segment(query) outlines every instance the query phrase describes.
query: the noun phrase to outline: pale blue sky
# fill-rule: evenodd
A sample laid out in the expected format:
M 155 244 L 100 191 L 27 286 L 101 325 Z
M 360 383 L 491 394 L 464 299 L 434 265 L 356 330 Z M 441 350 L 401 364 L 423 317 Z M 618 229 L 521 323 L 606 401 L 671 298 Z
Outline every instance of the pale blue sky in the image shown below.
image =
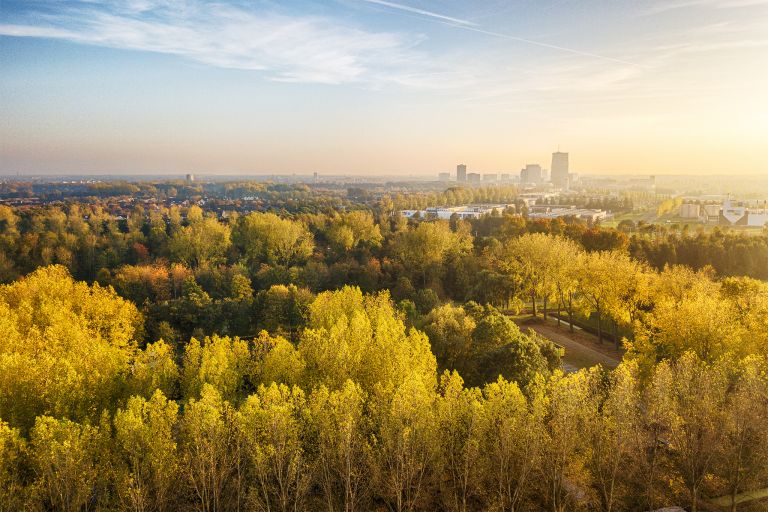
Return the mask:
M 768 142 L 768 0 L 573 1 L 565 0 L 485 1 L 426 1 L 344 0 L 321 2 L 202 1 L 198 0 L 0 1 L 0 173 L 311 173 L 436 173 L 465 160 L 474 171 L 515 170 L 532 161 L 548 165 L 549 153 L 558 147 L 571 152 L 572 165 L 581 172 L 726 173 L 768 173 L 762 153 Z

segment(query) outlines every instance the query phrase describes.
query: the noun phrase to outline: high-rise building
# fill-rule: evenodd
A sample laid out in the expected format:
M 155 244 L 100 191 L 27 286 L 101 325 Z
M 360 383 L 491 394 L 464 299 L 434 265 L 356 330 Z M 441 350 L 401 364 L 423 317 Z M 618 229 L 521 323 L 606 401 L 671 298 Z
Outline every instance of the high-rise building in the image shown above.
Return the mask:
M 438 174 L 439 181 L 449 181 L 450 179 L 450 173 L 448 172 L 442 172 Z
M 520 182 L 523 184 L 540 184 L 542 181 L 542 167 L 538 164 L 527 164 L 525 168 L 521 170 L 520 177 Z
M 551 175 L 551 181 L 554 186 L 564 189 L 568 187 L 569 179 L 569 153 L 557 151 L 552 154 Z
M 467 166 L 464 164 L 461 164 L 457 165 L 457 181 L 459 182 L 463 182 L 467 181 Z
M 481 177 L 480 173 L 468 173 L 467 178 L 469 182 L 474 182 L 472 183 L 480 182 L 481 178 Z

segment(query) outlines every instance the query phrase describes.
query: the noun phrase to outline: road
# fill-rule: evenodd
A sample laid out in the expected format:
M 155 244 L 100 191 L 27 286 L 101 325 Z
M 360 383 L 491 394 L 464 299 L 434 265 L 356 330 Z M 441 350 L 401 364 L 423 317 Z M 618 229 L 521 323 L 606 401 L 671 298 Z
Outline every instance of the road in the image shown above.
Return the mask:
M 595 337 L 583 332 L 571 334 L 566 327 L 562 328 L 547 324 L 522 322 L 521 328 L 531 328 L 542 336 L 565 348 L 565 354 L 562 361 L 563 369 L 567 372 L 572 372 L 599 364 L 607 368 L 615 368 L 621 362 L 621 353 L 612 349 L 606 344 L 599 350 L 590 347 L 589 344 L 597 344 L 587 340 Z

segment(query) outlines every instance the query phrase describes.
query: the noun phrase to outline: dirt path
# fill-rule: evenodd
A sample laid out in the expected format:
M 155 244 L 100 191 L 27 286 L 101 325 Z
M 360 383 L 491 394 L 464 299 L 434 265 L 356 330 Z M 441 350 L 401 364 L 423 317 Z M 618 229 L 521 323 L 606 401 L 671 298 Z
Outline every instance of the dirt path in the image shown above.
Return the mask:
M 565 354 L 562 361 L 563 369 L 568 372 L 573 372 L 583 368 L 588 368 L 598 364 L 608 368 L 615 368 L 620 362 L 622 355 L 621 351 L 616 350 L 612 345 L 606 344 L 600 345 L 596 338 L 590 334 L 578 330 L 574 333 L 570 333 L 566 324 L 559 328 L 555 324 L 545 323 L 540 319 L 533 321 L 529 319 L 520 319 L 516 321 L 522 329 L 530 328 L 559 345 L 565 348 Z

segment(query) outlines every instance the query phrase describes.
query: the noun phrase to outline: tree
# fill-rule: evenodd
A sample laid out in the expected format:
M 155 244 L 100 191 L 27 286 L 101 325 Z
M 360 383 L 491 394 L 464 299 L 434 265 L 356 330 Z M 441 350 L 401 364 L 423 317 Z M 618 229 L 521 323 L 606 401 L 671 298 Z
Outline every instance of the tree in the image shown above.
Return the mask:
M 304 414 L 306 407 L 306 399 L 302 389 L 273 384 L 268 387 L 260 386 L 257 392 L 246 400 L 240 410 L 240 425 L 244 454 L 249 462 L 248 469 L 252 477 L 253 485 L 248 494 L 248 500 L 254 509 L 266 511 L 275 510 L 283 512 L 302 509 L 309 489 L 310 475 L 302 445 L 306 428 Z
M 483 486 L 490 496 L 490 503 L 498 510 L 512 512 L 523 509 L 534 487 L 534 472 L 539 466 L 543 448 L 543 408 L 535 409 L 531 407 L 517 384 L 500 377 L 497 381 L 487 384 L 483 389 L 484 399 L 479 439 L 482 439 L 480 447 L 482 455 L 481 466 Z
M 608 375 L 596 372 L 591 375 L 590 383 L 591 389 L 588 401 L 584 404 L 587 409 L 589 423 L 587 430 L 591 447 L 588 466 L 594 478 L 594 486 L 598 492 L 601 508 L 605 512 L 630 509 L 631 505 L 625 500 L 633 494 L 626 484 L 628 477 L 633 475 L 634 460 L 640 446 L 642 424 L 640 411 L 641 395 L 636 366 L 630 363 L 624 363 Z
M 175 355 L 171 346 L 161 340 L 155 343 L 148 343 L 144 350 L 138 352 L 133 360 L 129 382 L 132 393 L 147 398 L 153 396 L 156 390 L 162 391 L 165 396 L 175 397 L 178 391 L 179 371 L 175 361 Z
M 396 512 L 414 511 L 427 493 L 427 484 L 437 451 L 434 411 L 435 394 L 431 388 L 431 383 L 425 383 L 417 373 L 399 384 L 391 398 L 379 395 L 374 404 L 374 415 L 378 430 L 376 434 L 376 468 L 380 491 Z
M 200 394 L 200 400 L 191 399 L 185 409 L 181 425 L 182 473 L 193 495 L 197 507 L 204 512 L 213 512 L 240 508 L 241 504 L 242 471 L 241 466 L 241 449 L 237 427 L 236 412 L 210 384 L 204 384 Z
M 292 284 L 287 286 L 283 285 L 273 285 L 268 290 L 260 292 L 258 300 L 260 307 L 260 324 L 267 330 L 275 334 L 283 333 L 293 341 L 297 341 L 300 329 L 304 327 L 308 319 L 310 303 L 315 299 L 311 292 L 305 288 L 298 288 Z
M 129 399 L 125 410 L 119 409 L 114 416 L 115 441 L 119 458 L 124 466 L 124 480 L 118 487 L 125 506 L 130 510 L 141 511 L 157 510 L 161 512 L 172 508 L 175 494 L 174 486 L 178 475 L 177 447 L 173 432 L 177 421 L 178 405 L 166 398 L 162 391 L 157 389 L 149 400 L 136 396 Z
M 338 510 L 348 512 L 365 509 L 371 488 L 371 484 L 367 470 L 371 465 L 372 448 L 369 439 L 370 419 L 366 417 L 365 405 L 366 397 L 359 385 L 349 379 L 340 390 L 332 391 L 323 386 L 314 390 L 309 405 L 312 421 L 317 437 L 317 460 L 320 484 L 327 508 L 331 512 Z
M 444 477 L 442 488 L 443 499 L 447 508 L 452 511 L 465 512 L 470 509 L 471 500 L 480 494 L 480 478 L 482 411 L 482 395 L 478 388 L 464 389 L 462 379 L 456 372 L 450 373 L 446 371 L 441 378 L 440 395 L 437 401 L 435 418 L 437 423 L 438 457 L 440 471 Z
M 99 446 L 97 442 L 98 430 L 94 427 L 79 424 L 66 419 L 58 420 L 49 416 L 39 416 L 31 433 L 31 455 L 32 463 L 37 479 L 38 496 L 42 507 L 67 512 L 80 512 L 94 497 L 98 471 L 96 461 Z
M 637 359 L 643 369 L 647 372 L 657 363 L 665 359 L 676 360 L 690 350 L 704 361 L 713 362 L 726 353 L 745 354 L 749 352 L 748 336 L 744 326 L 740 324 L 732 304 L 718 295 L 699 294 L 693 289 L 678 302 L 669 298 L 660 298 L 654 305 L 652 314 L 647 316 L 645 321 L 636 334 L 636 340 L 630 346 L 630 357 Z
M 387 292 L 364 296 L 359 288 L 345 287 L 338 291 L 320 293 L 310 307 L 310 316 L 308 327 L 302 334 L 298 348 L 307 366 L 307 377 L 312 385 L 324 384 L 331 389 L 339 389 L 348 379 L 355 380 L 367 393 L 378 387 L 392 392 L 401 383 L 412 375 L 419 375 L 425 382 L 430 380 L 436 385 L 436 363 L 425 335 L 413 329 L 407 330 L 400 314 L 395 311 Z
M 501 375 L 506 379 L 518 382 L 524 387 L 538 374 L 548 374 L 550 370 L 559 367 L 559 356 L 552 361 L 552 366 L 541 350 L 548 345 L 552 345 L 550 341 L 532 334 L 525 335 L 511 319 L 495 310 L 485 312 L 478 322 L 473 334 L 473 353 L 466 379 L 476 385 L 494 381 Z M 553 346 L 549 352 L 556 351 Z
M 194 338 L 188 344 L 185 351 L 182 375 L 182 395 L 187 400 L 199 397 L 202 390 L 206 385 L 212 386 L 225 401 L 237 401 L 243 398 L 242 394 L 245 384 L 245 377 L 251 373 L 251 356 L 247 342 L 238 338 L 213 336 L 205 338 L 202 344 Z
M 0 512 L 12 512 L 23 509 L 27 502 L 26 489 L 22 479 L 23 467 L 27 454 L 26 442 L 21 436 L 19 430 L 10 427 L 6 422 L 0 421 Z
M 312 253 L 314 249 L 314 242 L 311 234 L 303 224 L 289 219 L 283 219 L 272 213 L 252 213 L 246 216 L 240 217 L 234 229 L 233 238 L 235 245 L 248 263 L 253 268 L 262 263 L 285 266 L 304 262 Z
M 571 242 L 565 239 L 540 233 L 522 235 L 499 249 L 498 263 L 503 271 L 517 275 L 527 289 L 530 296 L 533 317 L 537 316 L 537 299 L 542 298 L 545 320 L 547 315 L 547 305 L 550 299 L 556 296 L 556 285 L 559 280 L 567 261 L 571 260 L 578 251 L 577 247 Z
M 725 432 L 720 442 L 722 453 L 717 462 L 719 473 L 725 481 L 726 495 L 730 497 L 730 511 L 735 512 L 737 506 L 736 495 L 750 489 L 755 489 L 763 485 L 768 477 L 768 431 L 765 427 L 768 422 L 768 382 L 765 371 L 765 360 L 755 356 L 750 356 L 738 363 L 733 370 L 737 371 L 735 389 L 731 390 L 727 399 L 724 422 Z
M 450 304 L 445 304 L 432 310 L 425 319 L 424 331 L 429 338 L 434 353 L 441 368 L 450 369 L 463 369 L 467 361 L 472 357 L 472 335 L 476 325 L 475 320 L 461 307 L 457 307 Z
M 620 295 L 625 289 L 623 282 L 625 275 L 621 273 L 622 269 L 626 268 L 625 261 L 628 257 L 618 252 L 593 252 L 588 255 L 578 275 L 578 286 L 579 292 L 596 316 L 599 343 L 603 342 L 603 329 L 604 321 L 610 312 L 616 310 Z
M 325 232 L 325 236 L 337 251 L 343 252 L 352 250 L 362 245 L 366 245 L 370 247 L 379 247 L 383 239 L 379 225 L 375 224 L 373 216 L 370 212 L 361 210 L 356 210 L 335 215 L 330 220 L 329 225 Z
M 74 281 L 62 266 L 40 269 L 12 284 L 0 287 L 0 325 L 3 335 L 0 339 L 0 417 L 27 434 L 37 417 L 46 414 L 78 420 L 97 422 L 102 410 L 112 410 L 119 399 L 125 395 L 127 389 L 125 380 L 135 348 L 135 341 L 142 329 L 142 318 L 135 306 L 117 296 L 112 289 Z
M 472 247 L 472 237 L 467 233 L 454 233 L 447 222 L 436 221 L 434 222 L 420 222 L 416 228 L 400 232 L 393 238 L 391 249 L 394 256 L 409 270 L 416 276 L 420 276 L 423 287 L 427 285 L 431 279 L 439 276 L 446 256 L 450 253 L 457 253 L 468 252 Z
M 562 512 L 576 508 L 578 504 L 586 504 L 592 500 L 590 493 L 591 482 L 590 475 L 587 469 L 589 444 L 588 440 L 589 412 L 583 405 L 589 401 L 589 374 L 584 370 L 574 374 L 564 375 L 558 370 L 546 383 L 540 379 L 536 386 L 545 385 L 544 389 L 532 390 L 534 413 L 545 418 L 541 463 L 539 467 L 540 486 L 539 491 L 544 498 L 548 509 L 554 512 Z
M 686 497 L 693 512 L 698 510 L 702 492 L 706 490 L 708 476 L 714 468 L 718 451 L 725 434 L 726 391 L 728 383 L 721 364 L 710 365 L 700 359 L 693 352 L 689 352 L 672 364 L 664 362 L 658 366 L 652 383 L 654 396 L 667 396 L 667 411 L 661 418 L 669 440 L 669 458 L 674 471 L 682 481 Z
M 220 223 L 215 217 L 204 217 L 201 210 L 194 206 L 189 209 L 187 217 L 188 224 L 173 234 L 169 243 L 169 247 L 172 258 L 176 261 L 189 265 L 194 268 L 210 264 L 216 264 L 225 261 L 227 251 L 230 245 L 230 230 L 228 226 Z

